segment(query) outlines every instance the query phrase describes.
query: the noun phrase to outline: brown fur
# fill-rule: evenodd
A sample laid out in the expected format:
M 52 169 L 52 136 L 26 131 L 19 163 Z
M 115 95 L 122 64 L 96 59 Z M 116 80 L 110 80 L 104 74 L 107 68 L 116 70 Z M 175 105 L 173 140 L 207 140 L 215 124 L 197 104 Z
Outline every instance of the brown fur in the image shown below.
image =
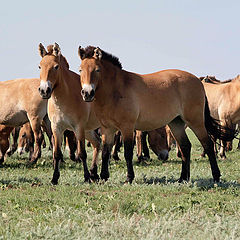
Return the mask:
M 32 155 L 31 162 L 34 164 L 41 155 L 41 147 L 40 124 L 47 112 L 47 100 L 44 100 L 39 96 L 38 89 L 40 83 L 40 79 L 34 78 L 32 79 L 18 79 L 0 82 L 0 103 L 1 107 L 0 112 L 0 124 L 2 124 L 13 127 L 17 127 L 29 121 L 33 129 L 35 139 L 37 143 L 35 147 L 34 154 Z
M 88 101 L 93 100 L 94 109 L 102 127 L 103 150 L 101 179 L 109 179 L 108 163 L 114 134 L 116 130 L 120 130 L 123 136 L 124 148 L 124 155 L 128 166 L 127 182 L 131 182 L 134 178 L 134 173 L 132 164 L 133 150 L 133 135 L 134 129 L 145 131 L 149 131 L 159 128 L 168 124 L 175 138 L 179 144 L 182 156 L 182 171 L 180 181 L 189 180 L 190 174 L 190 153 L 191 145 L 185 132 L 184 127 L 186 123 L 194 132 L 208 153 L 211 164 L 212 172 L 215 181 L 219 181 L 220 175 L 213 148 L 213 144 L 208 135 L 205 125 L 205 115 L 210 113 L 206 111 L 205 92 L 203 86 L 197 77 L 187 72 L 176 70 L 166 70 L 150 74 L 142 75 L 125 71 L 120 68 L 107 59 L 91 57 L 86 57 L 84 50 L 79 47 L 79 54 L 82 60 L 80 68 L 81 72 L 81 76 L 80 80 L 83 88 L 81 92 L 84 99 Z M 117 89 L 121 98 L 114 102 L 114 93 Z M 94 97 L 90 94 L 86 95 L 87 91 L 92 92 L 91 88 L 95 90 Z M 209 121 L 214 121 L 209 115 L 208 117 Z
M 50 98 L 48 102 L 48 113 L 52 128 L 54 139 L 53 153 L 54 163 L 54 172 L 52 180 L 52 184 L 57 184 L 60 176 L 59 166 L 59 162 L 62 158 L 61 146 L 63 133 L 66 130 L 70 130 L 75 133 L 77 140 L 77 161 L 83 161 L 84 175 L 85 181 L 89 181 L 91 176 L 92 179 L 98 179 L 97 170 L 97 159 L 100 148 L 100 141 L 93 130 L 99 127 L 99 123 L 92 108 L 92 104 L 84 102 L 79 92 L 82 89 L 79 81 L 79 75 L 69 70 L 69 67 L 66 63 L 66 59 L 61 54 L 59 46 L 55 43 L 54 45 L 49 45 L 47 54 L 43 55 L 41 53 L 45 51 L 43 46 L 39 44 L 39 52 L 42 57 L 40 64 L 41 69 L 40 76 L 42 83 L 50 82 L 52 87 L 52 93 L 50 94 Z M 85 137 L 91 142 L 94 147 L 93 159 L 91 169 L 91 175 L 89 174 L 86 162 Z M 58 69 L 54 68 L 59 65 Z
M 209 103 L 210 110 L 213 117 L 220 120 L 221 124 L 224 126 L 232 124 L 235 125 L 240 121 L 240 100 L 237 96 L 239 95 L 240 87 L 240 76 L 238 75 L 237 77 L 230 81 L 224 84 L 219 84 L 203 83 Z M 224 147 L 226 144 L 225 142 L 221 142 L 220 156 L 224 158 L 226 157 Z

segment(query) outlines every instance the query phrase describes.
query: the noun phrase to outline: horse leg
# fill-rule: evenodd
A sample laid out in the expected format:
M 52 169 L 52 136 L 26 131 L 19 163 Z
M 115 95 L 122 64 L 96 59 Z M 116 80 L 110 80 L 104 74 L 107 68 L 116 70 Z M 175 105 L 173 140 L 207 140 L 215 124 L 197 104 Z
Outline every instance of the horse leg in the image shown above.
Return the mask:
M 84 172 L 84 176 L 85 182 L 90 182 L 90 174 L 88 170 L 87 161 L 86 163 L 87 155 L 85 148 L 85 134 L 84 129 L 80 129 L 77 131 L 75 131 L 76 136 L 77 140 L 77 157 L 78 161 L 82 161 L 83 165 Z
M 147 132 L 143 132 L 141 140 L 142 144 L 142 149 L 144 158 L 150 159 L 149 149 L 147 145 L 147 138 L 146 140 L 147 136 Z
M 63 161 L 63 155 L 61 151 L 62 136 L 63 131 L 60 131 L 60 129 L 54 128 L 53 135 L 53 164 L 54 170 L 53 177 L 51 181 L 51 182 L 53 185 L 57 185 L 60 175 L 60 169 L 59 171 L 60 165 L 60 161 Z
M 180 177 L 179 182 L 185 181 L 189 181 L 190 177 L 190 158 L 191 148 L 191 144 L 186 134 L 185 129 L 185 124 L 183 120 L 179 117 L 176 118 L 167 125 L 170 127 L 170 128 L 177 143 L 179 150 L 181 154 L 182 162 L 182 168 Z
M 136 132 L 136 137 L 135 135 L 136 139 L 137 155 L 138 160 L 139 164 L 143 159 L 142 148 L 142 136 L 143 132 L 138 130 Z
M 102 166 L 100 175 L 101 179 L 107 181 L 109 177 L 109 171 L 108 167 L 111 155 L 111 152 L 114 140 L 115 129 L 111 129 L 102 127 L 102 145 L 103 143 L 102 152 Z
M 73 161 L 79 160 L 77 158 L 76 160 L 75 153 L 77 149 L 77 147 L 76 138 L 74 132 L 69 130 L 65 130 L 64 135 L 67 139 L 68 145 L 70 152 L 69 151 L 70 159 Z
M 215 182 L 219 182 L 221 174 L 216 160 L 216 154 L 214 148 L 214 143 L 210 137 L 209 137 L 205 127 L 203 124 L 195 123 L 196 124 L 188 123 L 187 123 L 188 125 L 193 131 L 199 140 L 202 145 L 204 149 L 204 150 L 208 156 L 210 163 L 212 174 L 213 178 Z
M 49 148 L 52 149 L 53 145 L 52 147 L 52 133 L 53 135 L 51 127 L 51 123 L 48 117 L 48 115 L 46 115 L 43 120 L 44 124 L 44 130 L 46 133 L 49 140 L 49 144 L 50 144 Z
M 123 129 L 122 132 L 124 147 L 124 155 L 127 165 L 127 176 L 126 183 L 132 183 L 132 182 L 134 178 L 134 173 L 132 161 L 133 157 L 134 137 L 133 139 L 134 130 L 132 129 Z
M 12 133 L 13 139 L 13 143 L 12 145 L 7 152 L 7 155 L 10 156 L 17 150 L 18 146 L 18 141 L 20 129 L 20 127 L 16 127 L 13 131 L 13 135 Z
M 99 176 L 97 172 L 98 157 L 100 150 L 101 142 L 100 138 L 95 131 L 87 131 L 86 134 L 86 139 L 92 144 L 93 148 L 93 153 L 92 162 L 90 170 L 90 178 L 93 180 L 99 180 Z
M 226 141 L 220 141 L 220 145 L 221 143 L 219 153 L 220 156 L 223 160 L 226 159 L 226 153 L 225 155 L 226 145 L 227 145 Z
M 30 123 L 34 134 L 34 142 L 35 140 L 34 152 L 31 158 L 31 159 L 30 163 L 35 164 L 37 161 L 41 156 L 41 146 L 43 138 L 40 121 L 38 118 L 32 118 L 34 119 L 30 119 Z
M 117 132 L 115 135 L 114 139 L 114 143 L 113 158 L 115 160 L 120 160 L 119 155 L 118 157 L 118 152 L 119 152 L 122 145 L 121 137 L 121 133 L 122 132 L 118 131 Z
M 31 130 L 31 135 L 30 139 L 27 140 L 26 144 L 28 145 L 29 151 L 29 160 L 30 162 L 32 158 L 34 153 L 34 135 L 32 131 Z

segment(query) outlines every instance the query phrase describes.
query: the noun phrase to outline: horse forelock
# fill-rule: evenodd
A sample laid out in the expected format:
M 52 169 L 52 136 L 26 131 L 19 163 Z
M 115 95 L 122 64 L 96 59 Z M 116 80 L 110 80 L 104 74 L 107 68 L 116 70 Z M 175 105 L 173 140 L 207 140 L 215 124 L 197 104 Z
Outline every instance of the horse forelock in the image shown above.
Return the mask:
M 60 58 L 61 64 L 64 64 L 62 65 L 69 69 L 69 64 L 64 56 L 61 54 Z M 53 49 L 54 45 L 48 45 L 47 48 L 47 55 L 53 55 Z
M 101 59 L 105 60 L 112 63 L 114 65 L 121 69 L 122 69 L 122 65 L 119 60 L 119 58 L 102 50 L 101 49 L 102 54 L 102 58 Z M 89 46 L 84 49 L 85 50 L 85 54 L 84 58 L 92 58 L 94 55 L 94 50 L 97 48 L 93 46 Z

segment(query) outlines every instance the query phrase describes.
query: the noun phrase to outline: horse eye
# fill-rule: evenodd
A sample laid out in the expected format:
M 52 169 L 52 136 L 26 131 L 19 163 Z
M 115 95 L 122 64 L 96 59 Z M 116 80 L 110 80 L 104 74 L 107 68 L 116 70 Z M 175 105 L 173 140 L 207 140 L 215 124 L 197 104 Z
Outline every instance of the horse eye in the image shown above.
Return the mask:
M 82 69 L 79 69 L 79 73 L 83 72 L 82 71 Z
M 100 69 L 97 69 L 94 71 L 99 72 L 100 72 Z
M 41 66 L 39 64 L 38 68 L 41 69 Z
M 55 65 L 54 68 L 56 71 L 59 67 L 59 65 Z

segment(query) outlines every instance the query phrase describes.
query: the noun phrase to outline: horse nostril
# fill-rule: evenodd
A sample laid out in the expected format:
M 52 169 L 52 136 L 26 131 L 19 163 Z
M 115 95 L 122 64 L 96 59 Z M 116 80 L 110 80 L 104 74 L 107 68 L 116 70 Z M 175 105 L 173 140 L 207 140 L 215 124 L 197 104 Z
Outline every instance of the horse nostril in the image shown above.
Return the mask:
M 49 87 L 48 86 L 46 92 L 47 94 L 51 93 L 51 88 Z
M 44 94 L 44 90 L 42 89 L 40 89 L 40 92 L 43 96 Z
M 93 97 L 95 93 L 96 92 L 92 89 L 89 96 L 92 97 Z
M 85 93 L 84 89 L 82 89 L 81 92 L 82 95 L 86 94 Z
M 40 86 L 38 89 L 39 92 L 41 92 Z

